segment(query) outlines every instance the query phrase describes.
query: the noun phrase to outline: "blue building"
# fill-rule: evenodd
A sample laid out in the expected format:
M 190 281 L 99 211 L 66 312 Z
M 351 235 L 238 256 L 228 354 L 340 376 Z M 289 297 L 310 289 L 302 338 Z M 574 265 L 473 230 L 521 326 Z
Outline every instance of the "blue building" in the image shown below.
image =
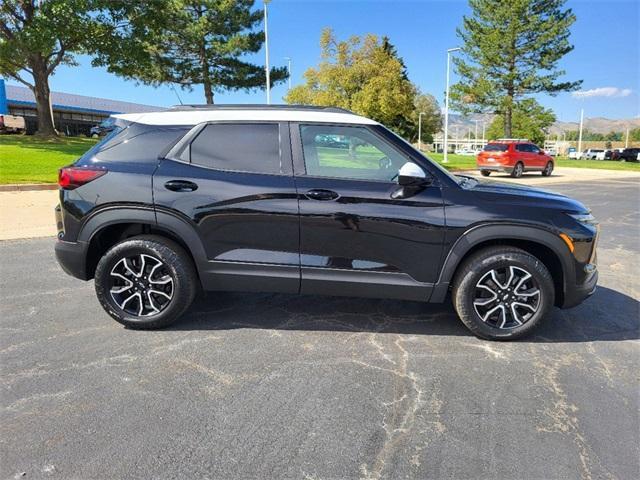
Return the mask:
M 163 110 L 162 106 L 158 107 L 114 100 L 57 92 L 51 92 L 51 100 L 55 125 L 57 130 L 63 134 L 71 136 L 88 135 L 91 127 L 100 123 L 113 113 L 136 113 Z M 4 80 L 0 79 L 0 115 L 4 113 L 24 117 L 26 123 L 27 133 L 34 133 L 37 129 L 36 103 L 32 91 L 26 87 L 10 85 L 5 85 Z

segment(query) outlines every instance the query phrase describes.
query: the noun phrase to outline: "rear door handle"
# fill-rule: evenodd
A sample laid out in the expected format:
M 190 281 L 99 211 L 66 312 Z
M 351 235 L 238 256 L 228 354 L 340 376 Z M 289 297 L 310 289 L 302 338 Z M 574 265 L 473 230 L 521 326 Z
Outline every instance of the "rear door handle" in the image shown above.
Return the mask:
M 338 193 L 330 190 L 320 189 L 313 189 L 308 191 L 305 195 L 308 199 L 314 200 L 325 201 L 330 201 L 335 200 L 339 197 Z
M 178 192 L 191 192 L 197 190 L 198 186 L 197 184 L 189 181 L 183 180 L 173 180 L 167 181 L 164 185 L 166 189 Z

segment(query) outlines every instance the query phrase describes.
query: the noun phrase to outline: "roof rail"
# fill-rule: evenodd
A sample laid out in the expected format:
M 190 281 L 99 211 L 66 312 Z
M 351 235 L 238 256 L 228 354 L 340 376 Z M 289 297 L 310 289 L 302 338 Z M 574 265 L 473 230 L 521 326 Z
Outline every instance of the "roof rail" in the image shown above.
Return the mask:
M 317 106 L 311 105 L 289 104 L 268 105 L 262 104 L 184 104 L 171 106 L 169 110 L 178 111 L 203 110 L 305 110 L 322 111 L 336 113 L 343 113 L 352 114 L 354 113 L 344 108 L 335 107 Z
M 529 142 L 529 139 L 525 138 L 500 138 L 493 141 L 506 142 Z

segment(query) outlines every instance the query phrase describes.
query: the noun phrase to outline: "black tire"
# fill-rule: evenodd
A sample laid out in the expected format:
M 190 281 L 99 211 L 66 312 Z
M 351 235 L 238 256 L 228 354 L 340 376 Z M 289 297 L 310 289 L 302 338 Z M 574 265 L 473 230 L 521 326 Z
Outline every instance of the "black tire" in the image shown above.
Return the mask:
M 155 329 L 165 327 L 175 322 L 186 310 L 191 304 L 199 288 L 199 284 L 195 268 L 190 257 L 180 245 L 164 237 L 152 235 L 142 235 L 127 239 L 117 244 L 108 250 L 99 261 L 95 273 L 95 289 L 97 297 L 105 311 L 117 321 L 127 327 L 135 329 Z M 161 271 L 165 273 L 164 280 L 168 275 L 171 279 L 171 297 L 164 305 L 160 305 L 159 312 L 141 316 L 126 311 L 116 302 L 111 293 L 111 289 L 113 285 L 113 277 L 112 273 L 118 264 L 125 258 L 136 258 L 143 254 L 145 259 L 151 258 L 150 263 L 158 260 L 161 264 Z M 125 309 L 131 306 L 123 303 Z M 163 300 L 157 297 L 156 303 Z M 133 283 L 125 278 L 125 282 Z M 152 304 L 155 309 L 159 306 Z M 143 273 L 145 268 L 140 268 Z
M 511 172 L 511 177 L 516 178 L 517 178 L 521 177 L 524 171 L 524 166 L 522 162 L 518 162 L 514 167 Z
M 553 162 L 549 161 L 546 165 L 544 170 L 541 172 L 543 177 L 544 176 L 547 177 L 551 176 L 552 173 L 554 168 Z
M 491 340 L 512 340 L 526 336 L 537 327 L 553 307 L 555 299 L 554 282 L 548 270 L 540 260 L 523 250 L 514 247 L 498 246 L 480 250 L 464 261 L 456 274 L 453 284 L 452 298 L 454 307 L 459 317 L 469 330 L 480 338 Z M 505 328 L 483 321 L 474 304 L 474 300 L 479 300 L 475 297 L 482 287 L 477 287 L 483 278 L 489 278 L 492 270 L 508 269 L 513 266 L 517 272 L 524 271 L 532 276 L 528 282 L 541 292 L 530 301 L 536 303 L 536 309 L 531 316 L 519 325 L 514 321 L 504 326 Z M 507 315 L 503 307 L 502 313 L 497 313 L 497 319 L 503 318 Z M 495 303 L 485 308 L 491 309 Z M 511 307 L 507 306 L 507 312 Z M 513 307 L 517 309 L 522 307 Z
M 489 177 L 491 173 L 490 171 L 486 170 L 481 170 L 481 175 L 485 177 Z

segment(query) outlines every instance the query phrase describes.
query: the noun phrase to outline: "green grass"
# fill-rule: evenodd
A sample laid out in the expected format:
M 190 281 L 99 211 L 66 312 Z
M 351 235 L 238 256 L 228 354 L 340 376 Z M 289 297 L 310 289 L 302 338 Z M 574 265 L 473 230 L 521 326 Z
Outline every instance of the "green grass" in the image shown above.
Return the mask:
M 0 184 L 19 183 L 56 183 L 58 168 L 73 162 L 94 144 L 97 140 L 78 137 L 63 137 L 57 140 L 45 140 L 32 136 L 0 135 Z M 359 146 L 357 150 L 356 158 L 350 158 L 348 149 L 342 149 L 319 147 L 319 152 L 323 166 L 345 167 L 377 170 L 381 152 L 370 146 Z M 566 158 L 556 158 L 556 167 L 563 167 L 640 171 L 640 163 L 587 160 L 570 160 Z M 474 156 L 449 155 L 447 164 L 442 164 L 443 154 L 429 153 L 429 157 L 437 161 L 449 170 L 476 170 L 476 161 Z
M 564 157 L 556 157 L 556 167 L 584 168 L 593 169 L 616 170 L 636 171 L 640 173 L 640 163 L 612 161 L 586 160 L 575 160 Z M 451 154 L 448 155 L 448 164 L 442 163 L 443 158 L 443 154 L 439 153 L 427 153 L 428 157 L 436 161 L 449 170 L 476 170 L 476 156 L 466 156 Z
M 25 183 L 55 183 L 57 179 L 57 172 L 60 167 L 71 163 L 97 142 L 97 140 L 79 137 L 62 137 L 56 140 L 45 140 L 33 136 L 17 135 L 0 135 L 0 184 Z

